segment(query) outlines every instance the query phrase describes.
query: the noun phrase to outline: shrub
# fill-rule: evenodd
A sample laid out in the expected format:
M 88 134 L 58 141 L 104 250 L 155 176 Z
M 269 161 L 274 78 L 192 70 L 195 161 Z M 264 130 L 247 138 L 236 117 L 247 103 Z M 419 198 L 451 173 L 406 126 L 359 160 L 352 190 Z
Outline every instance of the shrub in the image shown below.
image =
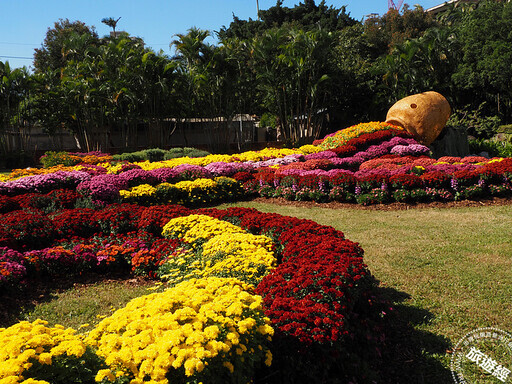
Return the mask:
M 367 193 L 363 193 L 355 196 L 355 198 L 358 204 L 364 205 L 381 204 L 385 203 L 389 201 L 390 195 L 388 191 L 380 188 L 375 188 Z
M 147 184 L 154 185 L 158 183 L 158 178 L 151 172 L 140 169 L 132 169 L 125 172 L 120 173 L 118 176 L 119 179 L 125 182 L 128 187 L 132 187 L 137 186 L 141 184 Z
M 207 151 L 198 149 L 195 148 L 185 147 L 183 149 L 184 156 L 187 156 L 193 158 L 200 157 L 204 157 L 211 154 Z
M 83 182 L 78 185 L 77 190 L 85 196 L 90 196 L 93 200 L 97 200 L 109 203 L 114 201 L 119 198 L 119 190 L 127 188 L 127 181 L 121 178 L 118 175 L 106 174 L 92 177 L 91 179 Z
M 473 153 L 478 154 L 482 152 L 487 152 L 490 157 L 512 157 L 512 143 L 505 141 L 482 139 L 469 139 L 469 144 L 470 152 Z
M 50 168 L 57 165 L 72 166 L 80 163 L 80 158 L 76 156 L 73 156 L 68 153 L 63 151 L 59 152 L 52 151 L 48 151 L 39 159 L 44 168 Z
M 142 161 L 146 160 L 144 155 L 143 152 L 139 151 L 140 152 L 122 153 L 124 154 L 113 155 L 113 160 L 119 161 L 136 162 Z
M 397 174 L 399 175 L 394 175 L 389 178 L 389 182 L 392 187 L 396 189 L 412 189 L 420 187 L 424 184 L 422 180 L 419 176 L 412 174 Z
M 166 151 L 159 148 L 154 148 L 150 149 L 147 149 L 143 151 L 145 159 L 150 161 L 151 162 L 162 161 L 166 152 Z
M 186 147 L 184 148 L 173 148 L 168 150 L 164 155 L 164 160 L 168 160 L 176 158 L 185 157 L 187 156 L 193 158 L 200 157 L 204 157 L 210 154 L 209 152 L 202 150 L 201 150 L 194 148 Z
M 425 187 L 436 188 L 446 188 L 450 186 L 451 177 L 447 174 L 440 171 L 431 171 L 423 174 L 419 177 L 423 180 Z
M 88 237 L 99 231 L 100 227 L 95 217 L 95 210 L 88 208 L 77 208 L 75 209 L 67 209 L 51 214 L 49 217 L 52 221 L 56 234 L 56 238 L 70 238 L 75 236 Z
M 180 205 L 157 205 L 145 208 L 142 210 L 137 222 L 137 228 L 155 235 L 161 235 L 163 227 L 172 219 L 183 216 L 186 216 L 190 214 L 190 210 Z
M 179 241 L 174 239 L 157 239 L 147 248 L 143 248 L 133 253 L 132 252 L 131 261 L 132 271 L 135 275 L 148 276 L 155 279 L 157 276 L 156 272 L 159 266 L 163 263 L 164 259 L 173 253 L 179 245 Z
M 14 285 L 27 273 L 25 263 L 26 265 L 26 260 L 20 252 L 13 250 L 9 248 L 0 246 L 0 293 L 3 288 L 7 286 Z

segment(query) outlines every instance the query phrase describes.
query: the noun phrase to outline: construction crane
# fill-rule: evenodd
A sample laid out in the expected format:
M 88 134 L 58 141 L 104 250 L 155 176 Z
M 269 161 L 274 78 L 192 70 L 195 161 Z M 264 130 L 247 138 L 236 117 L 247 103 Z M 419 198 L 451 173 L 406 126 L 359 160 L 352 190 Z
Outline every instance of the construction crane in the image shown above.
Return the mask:
M 405 0 L 402 0 L 398 1 L 397 5 L 394 4 L 396 3 L 392 0 L 388 0 L 388 11 L 392 9 L 394 9 L 398 11 L 400 10 L 404 1 Z

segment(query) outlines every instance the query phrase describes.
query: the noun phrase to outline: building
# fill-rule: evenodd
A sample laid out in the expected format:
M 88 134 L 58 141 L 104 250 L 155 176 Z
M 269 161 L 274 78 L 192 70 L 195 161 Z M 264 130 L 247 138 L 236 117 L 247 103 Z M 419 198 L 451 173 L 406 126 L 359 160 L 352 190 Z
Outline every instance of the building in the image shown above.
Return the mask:
M 443 3 L 439 5 L 426 9 L 425 12 L 435 15 L 448 9 L 452 5 L 456 6 L 460 3 L 477 3 L 481 0 L 450 0 L 448 1 Z

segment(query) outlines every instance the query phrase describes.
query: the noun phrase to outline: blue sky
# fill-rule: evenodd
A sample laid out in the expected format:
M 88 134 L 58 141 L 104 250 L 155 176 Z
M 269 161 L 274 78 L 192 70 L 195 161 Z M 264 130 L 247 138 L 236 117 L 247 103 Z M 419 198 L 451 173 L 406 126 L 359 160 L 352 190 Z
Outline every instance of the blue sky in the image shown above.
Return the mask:
M 11 67 L 31 66 L 34 49 L 40 47 L 45 37 L 47 29 L 60 19 L 79 20 L 90 26 L 94 26 L 100 36 L 107 35 L 111 29 L 100 22 L 103 17 L 121 18 L 116 29 L 126 31 L 132 35 L 143 38 L 147 45 L 157 51 L 161 49 L 170 54 L 169 44 L 175 34 L 184 33 L 192 26 L 213 31 L 219 30 L 223 25 L 229 26 L 233 13 L 241 19 L 257 18 L 256 0 L 168 0 L 164 1 L 150 0 L 139 1 L 129 0 L 2 0 L 0 15 L 0 61 L 9 61 Z M 369 13 L 384 14 L 387 10 L 387 0 L 346 0 L 344 1 L 326 1 L 326 5 L 332 5 L 336 7 L 347 6 L 347 11 L 353 18 L 360 20 Z M 423 0 L 409 3 L 412 8 L 414 4 L 419 4 L 425 9 L 442 3 L 442 0 Z M 259 0 L 259 9 L 267 9 L 276 4 L 276 0 Z M 283 6 L 292 7 L 300 0 L 285 0 Z

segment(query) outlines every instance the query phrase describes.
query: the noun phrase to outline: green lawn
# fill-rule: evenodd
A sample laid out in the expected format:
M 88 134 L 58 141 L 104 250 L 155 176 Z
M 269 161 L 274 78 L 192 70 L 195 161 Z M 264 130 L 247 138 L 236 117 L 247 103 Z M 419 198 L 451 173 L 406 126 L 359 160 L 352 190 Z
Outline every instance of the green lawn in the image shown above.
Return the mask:
M 223 204 L 220 208 L 235 206 L 253 207 L 261 211 L 310 219 L 343 231 L 348 239 L 359 243 L 365 251 L 365 260 L 370 270 L 380 283 L 380 291 L 394 303 L 392 314 L 394 324 L 388 335 L 387 343 L 383 350 L 386 381 L 414 383 L 451 383 L 448 351 L 466 333 L 478 327 L 492 326 L 512 332 L 512 275 L 510 271 L 512 260 L 512 205 L 468 208 L 433 208 L 392 211 L 377 210 L 308 208 L 249 202 L 233 204 Z M 37 317 L 48 318 L 51 322 L 76 327 L 80 324 L 99 322 L 97 315 L 107 315 L 113 307 L 120 307 L 132 297 L 148 293 L 148 286 L 115 282 L 100 282 L 95 284 L 76 287 L 52 295 L 42 302 L 26 308 L 19 317 L 32 320 Z M 115 289 L 109 288 L 114 283 Z
M 383 292 L 394 301 L 400 322 L 393 331 L 388 346 L 396 365 L 392 370 L 398 382 L 437 383 L 452 382 L 449 372 L 449 356 L 446 352 L 466 333 L 478 327 L 495 327 L 512 332 L 512 272 L 512 205 L 504 206 L 465 208 L 435 208 L 392 211 L 375 210 L 310 208 L 274 205 L 249 202 L 225 205 L 220 207 L 239 206 L 252 207 L 262 211 L 310 219 L 322 224 L 332 226 L 345 233 L 347 238 L 360 244 L 365 251 L 365 260 L 370 270 L 379 281 Z

